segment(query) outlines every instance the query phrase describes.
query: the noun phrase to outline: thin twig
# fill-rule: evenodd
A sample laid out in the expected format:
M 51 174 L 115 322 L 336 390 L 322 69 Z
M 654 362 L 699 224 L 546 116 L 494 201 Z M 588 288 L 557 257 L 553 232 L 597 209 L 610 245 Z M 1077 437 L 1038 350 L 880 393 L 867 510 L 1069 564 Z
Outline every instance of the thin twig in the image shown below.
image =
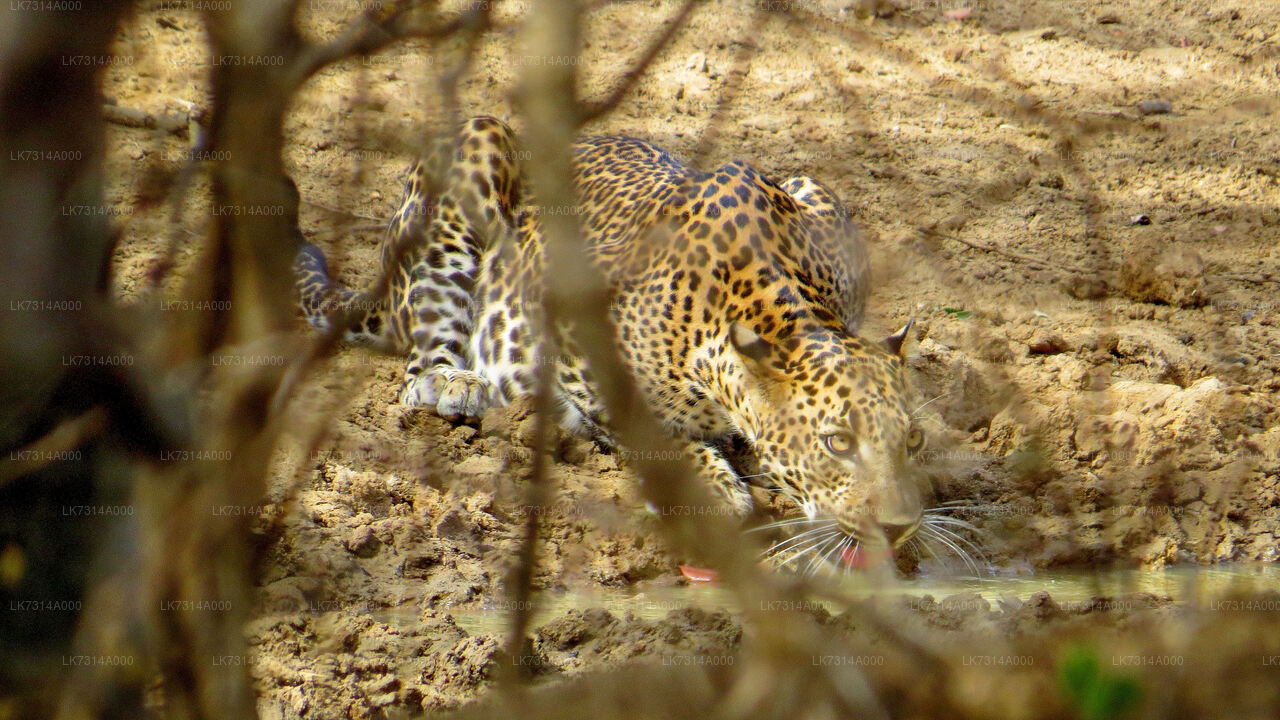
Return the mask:
M 1276 277 L 1256 275 L 1250 275 L 1228 274 L 1223 273 L 1216 276 L 1226 279 L 1242 282 L 1247 282 L 1257 284 L 1276 283 L 1280 283 L 1280 277 Z
M 385 232 L 387 225 L 385 222 L 376 223 L 335 227 L 322 227 L 311 231 L 311 235 L 322 235 L 344 233 L 371 232 Z
M 62 457 L 105 429 L 107 416 L 103 407 L 95 407 L 73 418 L 64 421 L 47 434 L 20 450 L 11 453 L 8 461 L 0 465 L 0 488 L 16 478 L 37 472 L 48 465 L 60 461 Z
M 433 2 L 409 2 L 395 7 L 380 18 L 375 17 L 381 6 L 375 3 L 361 18 L 350 26 L 336 39 L 325 45 L 313 45 L 306 48 L 299 59 L 298 66 L 302 78 L 309 77 L 330 64 L 354 57 L 372 55 L 398 42 L 411 38 L 438 39 L 450 36 L 473 23 L 478 14 L 487 14 L 486 3 L 474 3 L 469 11 L 441 26 L 430 28 L 402 27 L 401 22 L 410 11 L 428 5 L 437 4 Z
M 386 219 L 340 209 L 309 200 L 301 200 L 303 204 L 320 209 L 332 214 L 367 220 L 378 223 L 380 227 L 386 227 L 387 223 Z
M 1079 275 L 1095 275 L 1097 271 L 1090 271 L 1055 263 L 1050 263 L 1042 259 L 992 246 L 974 242 L 952 234 L 947 234 L 928 227 L 917 228 L 922 233 L 929 237 L 937 237 L 955 241 L 974 249 L 1002 256 L 1008 259 L 1026 263 L 1040 269 L 1062 271 Z
M 748 35 L 747 41 L 738 43 L 738 50 L 734 57 L 733 65 L 727 75 L 727 83 L 722 89 L 708 124 L 693 151 L 691 161 L 693 167 L 699 167 L 715 145 L 719 135 L 719 127 L 726 119 L 729 108 L 736 98 L 749 71 L 749 66 L 753 55 L 759 48 L 751 41 L 761 36 L 772 13 L 761 6 L 757 6 Z
M 581 125 L 597 119 L 616 107 L 628 94 L 661 52 L 669 45 L 679 30 L 683 28 L 694 7 L 698 4 L 699 0 L 687 0 L 676 16 L 667 23 L 667 27 L 650 46 L 637 64 L 625 72 L 621 81 L 608 97 L 603 100 L 589 105 L 579 116 L 578 123 Z
M 128 127 L 136 128 L 157 129 L 175 135 L 185 137 L 188 133 L 188 117 L 154 114 L 132 108 L 126 108 L 110 104 L 103 104 L 102 109 L 104 119 L 108 122 Z

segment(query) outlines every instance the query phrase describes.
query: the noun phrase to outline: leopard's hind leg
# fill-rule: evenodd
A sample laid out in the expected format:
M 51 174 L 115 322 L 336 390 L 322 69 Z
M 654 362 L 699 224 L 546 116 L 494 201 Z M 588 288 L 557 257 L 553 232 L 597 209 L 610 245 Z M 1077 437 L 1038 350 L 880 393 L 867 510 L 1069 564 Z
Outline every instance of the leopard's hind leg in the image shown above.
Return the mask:
M 863 239 L 836 194 L 817 180 L 807 176 L 795 176 L 779 184 L 779 188 L 791 196 L 801 211 L 812 242 L 825 256 L 812 262 L 815 266 L 831 266 L 833 274 L 828 278 L 810 277 L 809 281 L 823 296 L 824 304 L 843 320 L 850 333 L 857 331 L 862 322 L 869 293 L 869 259 Z

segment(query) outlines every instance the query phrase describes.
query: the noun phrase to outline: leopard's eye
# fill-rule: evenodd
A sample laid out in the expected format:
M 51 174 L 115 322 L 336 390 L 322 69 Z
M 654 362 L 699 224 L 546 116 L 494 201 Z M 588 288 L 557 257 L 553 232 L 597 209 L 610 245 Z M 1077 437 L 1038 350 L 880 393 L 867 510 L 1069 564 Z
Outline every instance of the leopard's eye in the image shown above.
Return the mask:
M 827 451 L 836 456 L 842 458 L 850 458 L 856 454 L 856 445 L 854 437 L 851 434 L 843 432 L 838 432 L 821 437 L 823 444 Z
M 906 448 L 910 453 L 914 453 L 921 449 L 924 443 L 924 433 L 918 428 L 912 426 L 909 430 L 905 440 Z

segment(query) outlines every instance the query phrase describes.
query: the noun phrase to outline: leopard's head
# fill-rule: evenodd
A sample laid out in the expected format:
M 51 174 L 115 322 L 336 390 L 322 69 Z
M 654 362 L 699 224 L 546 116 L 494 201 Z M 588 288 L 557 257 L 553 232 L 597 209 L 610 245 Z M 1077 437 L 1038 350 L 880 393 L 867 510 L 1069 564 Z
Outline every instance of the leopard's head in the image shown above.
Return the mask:
M 835 327 L 811 326 L 780 340 L 768 341 L 739 322 L 730 328 L 730 343 L 743 362 L 750 395 L 752 444 L 762 479 L 795 502 L 822 532 L 813 533 L 814 550 L 835 552 L 837 548 L 900 546 L 914 535 L 925 517 L 920 489 L 912 469 L 913 458 L 924 445 L 923 433 L 912 417 L 904 371 L 903 344 L 911 324 L 881 342 L 865 340 Z

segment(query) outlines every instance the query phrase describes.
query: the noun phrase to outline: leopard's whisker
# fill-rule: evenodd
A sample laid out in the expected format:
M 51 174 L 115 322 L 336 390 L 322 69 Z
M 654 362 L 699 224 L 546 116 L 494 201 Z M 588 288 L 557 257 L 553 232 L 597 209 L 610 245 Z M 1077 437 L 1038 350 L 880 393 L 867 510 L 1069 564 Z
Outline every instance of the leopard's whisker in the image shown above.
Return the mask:
M 829 568 L 835 566 L 831 559 L 832 555 L 835 554 L 837 558 L 844 548 L 854 536 L 846 535 L 843 538 L 839 539 L 829 551 L 822 556 L 821 561 L 818 566 L 814 568 L 811 574 L 815 573 L 820 568 L 825 567 Z
M 940 526 L 944 525 L 947 526 L 959 527 L 977 533 L 981 533 L 980 529 L 971 523 L 962 519 L 943 515 L 926 515 L 924 522 L 931 525 Z
M 816 545 L 823 543 L 836 535 L 840 534 L 840 530 L 829 530 L 826 534 L 821 536 L 806 543 L 799 549 L 782 561 L 777 563 L 777 567 L 783 567 L 789 564 L 797 558 L 802 556 Z
M 977 570 L 975 565 L 972 560 L 965 551 L 950 540 L 940 535 L 936 534 L 932 528 L 921 528 L 922 536 L 925 536 L 942 544 L 956 556 L 962 560 L 972 573 L 976 574 Z
M 975 511 L 981 506 L 953 506 L 951 507 L 944 507 L 932 508 L 925 510 L 923 514 L 927 516 L 944 516 L 950 513 L 969 511 Z
M 812 524 L 822 522 L 821 520 L 813 520 L 803 517 L 797 518 L 790 518 L 764 524 L 745 530 L 748 533 L 761 531 L 796 525 Z
M 836 546 L 833 551 L 824 558 L 824 564 L 828 567 L 838 570 L 841 564 L 839 560 L 844 557 L 844 554 L 850 544 L 856 540 L 855 536 L 849 535 Z M 833 552 L 837 558 L 835 562 L 827 560 Z
M 978 567 L 968 552 L 963 548 L 951 539 L 939 533 L 937 528 L 926 526 L 921 528 L 922 532 L 945 546 L 964 562 L 966 566 L 975 577 L 980 575 Z
M 807 577 L 812 576 L 821 565 L 822 560 L 827 556 L 823 553 L 823 549 L 828 543 L 837 546 L 843 542 L 843 538 L 837 537 L 827 541 L 815 548 L 811 549 L 812 556 L 803 573 Z
M 935 532 L 944 534 L 972 550 L 985 564 L 989 564 L 989 562 L 978 546 L 958 533 L 947 528 L 935 525 L 931 527 Z
M 934 423 L 937 427 L 945 429 L 948 427 L 945 422 L 935 417 L 914 417 L 911 419 L 920 421 L 924 423 Z
M 923 548 L 933 559 L 939 562 L 942 562 L 941 558 L 937 554 L 928 540 L 922 533 L 913 538 L 919 548 Z
M 810 551 L 813 547 L 830 539 L 834 535 L 827 535 L 810 542 L 801 547 L 797 550 L 789 554 L 783 559 L 779 560 L 775 558 L 775 567 L 780 568 L 786 567 Z
M 778 542 L 773 545 L 765 551 L 765 558 L 775 556 L 779 553 L 803 543 L 807 539 L 811 539 L 815 534 L 833 530 L 835 523 L 829 523 L 823 526 L 811 529 L 805 532 Z
M 764 559 L 775 559 L 780 555 L 811 544 L 816 541 L 830 537 L 836 530 L 828 528 L 814 530 L 778 543 L 765 552 Z
M 851 536 L 854 541 L 851 553 L 855 554 L 860 550 L 861 540 L 858 539 Z M 850 564 L 841 563 L 845 575 L 849 575 L 852 574 L 853 569 Z
M 919 416 L 919 412 L 932 403 L 955 392 L 951 392 L 943 393 L 918 406 L 912 413 L 911 418 L 916 420 Z
M 916 547 L 922 548 L 926 552 L 935 559 L 939 558 L 923 535 L 918 534 L 912 538 L 912 542 L 916 543 Z

